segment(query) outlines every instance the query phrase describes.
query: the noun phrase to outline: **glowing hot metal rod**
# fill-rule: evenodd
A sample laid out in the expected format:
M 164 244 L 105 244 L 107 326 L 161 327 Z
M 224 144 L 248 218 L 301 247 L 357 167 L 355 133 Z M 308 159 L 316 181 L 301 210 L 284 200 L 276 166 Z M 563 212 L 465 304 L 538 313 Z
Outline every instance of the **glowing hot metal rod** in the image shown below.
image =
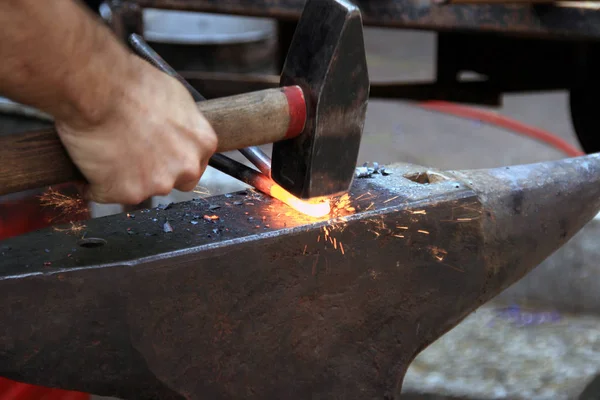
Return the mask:
M 44 230 L 0 242 L 0 288 L 4 305 L 0 309 L 0 375 L 21 381 L 129 399 L 214 399 L 399 398 L 404 374 L 414 356 L 480 306 L 526 274 L 568 240 L 600 211 L 600 155 L 592 155 L 559 161 L 485 170 L 440 172 L 413 165 L 395 166 L 391 175 L 356 180 L 347 198 L 333 205 L 337 218 L 316 220 L 262 194 L 238 193 L 178 204 L 137 214 L 135 219 L 118 215 L 86 221 L 85 236 L 64 230 Z
M 328 200 L 324 199 L 318 199 L 314 201 L 300 199 L 288 192 L 265 175 L 221 154 L 215 154 L 209 161 L 210 166 L 255 188 L 261 192 L 271 196 L 293 208 L 295 210 L 308 216 L 316 218 L 321 218 L 329 215 L 331 208 Z

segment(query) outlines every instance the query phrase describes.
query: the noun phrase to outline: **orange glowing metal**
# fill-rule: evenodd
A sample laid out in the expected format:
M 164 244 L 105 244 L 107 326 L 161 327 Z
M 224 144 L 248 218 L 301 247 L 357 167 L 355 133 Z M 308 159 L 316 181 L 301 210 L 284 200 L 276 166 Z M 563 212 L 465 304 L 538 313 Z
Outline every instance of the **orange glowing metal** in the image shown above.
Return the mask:
M 273 197 L 281 201 L 299 212 L 314 218 L 320 218 L 329 215 L 331 209 L 329 201 L 314 202 L 301 200 L 285 190 L 281 186 L 274 184 L 270 189 L 269 194 Z

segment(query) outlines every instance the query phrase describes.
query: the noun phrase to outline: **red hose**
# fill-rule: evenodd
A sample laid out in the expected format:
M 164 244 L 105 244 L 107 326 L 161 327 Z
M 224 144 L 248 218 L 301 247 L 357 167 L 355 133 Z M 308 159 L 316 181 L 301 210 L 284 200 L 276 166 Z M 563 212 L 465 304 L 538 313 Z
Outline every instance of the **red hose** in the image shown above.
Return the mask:
M 426 101 L 418 104 L 423 108 L 429 110 L 464 118 L 476 120 L 508 130 L 520 135 L 535 139 L 549 145 L 571 157 L 575 157 L 584 155 L 586 154 L 559 137 L 544 130 L 531 126 L 525 124 L 496 113 L 480 110 L 473 108 L 443 101 Z

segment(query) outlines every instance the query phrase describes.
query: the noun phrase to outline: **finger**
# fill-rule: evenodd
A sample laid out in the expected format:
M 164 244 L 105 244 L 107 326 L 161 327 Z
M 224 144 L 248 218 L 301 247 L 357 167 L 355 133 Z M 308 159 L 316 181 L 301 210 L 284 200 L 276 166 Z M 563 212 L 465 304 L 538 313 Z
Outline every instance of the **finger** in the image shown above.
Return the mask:
M 190 192 L 194 190 L 197 186 L 199 181 L 199 179 L 192 179 L 194 180 L 190 180 L 179 182 L 174 186 L 174 188 L 180 191 L 185 192 Z

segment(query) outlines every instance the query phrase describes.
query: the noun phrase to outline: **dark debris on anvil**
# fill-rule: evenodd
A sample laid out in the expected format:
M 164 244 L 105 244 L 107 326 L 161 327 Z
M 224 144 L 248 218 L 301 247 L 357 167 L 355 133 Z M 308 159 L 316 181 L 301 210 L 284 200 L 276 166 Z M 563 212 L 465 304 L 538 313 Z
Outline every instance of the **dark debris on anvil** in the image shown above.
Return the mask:
M 156 209 L 159 210 L 165 210 L 170 209 L 173 204 L 174 203 L 171 203 L 167 204 L 159 204 Z
M 213 211 L 221 208 L 221 206 L 220 205 L 212 204 L 214 205 L 210 205 L 209 208 L 210 211 Z
M 392 174 L 392 171 L 387 170 L 385 166 L 381 165 L 377 162 L 373 162 L 370 168 L 368 163 L 364 163 L 362 167 L 357 167 L 355 171 L 355 178 L 368 178 L 372 177 L 372 175 L 376 174 L 380 174 L 384 176 L 388 176 Z

